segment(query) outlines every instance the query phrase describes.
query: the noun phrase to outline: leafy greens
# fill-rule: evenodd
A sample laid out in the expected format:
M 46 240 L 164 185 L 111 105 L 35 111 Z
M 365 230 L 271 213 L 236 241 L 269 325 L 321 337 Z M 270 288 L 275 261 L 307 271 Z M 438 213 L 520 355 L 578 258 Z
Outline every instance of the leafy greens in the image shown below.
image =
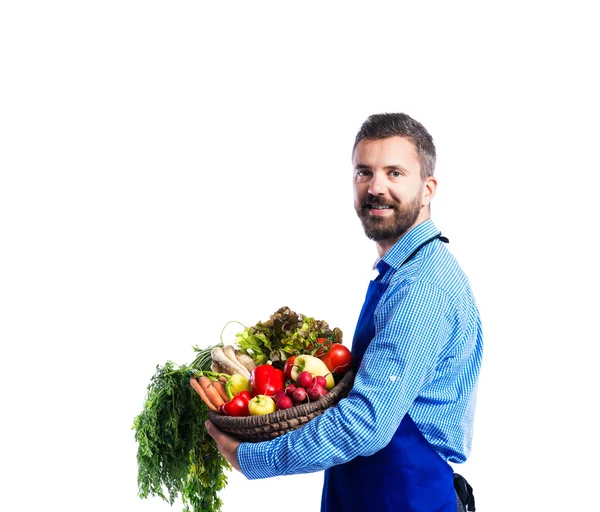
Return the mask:
M 286 307 L 281 307 L 268 320 L 246 328 L 236 335 L 236 343 L 239 348 L 240 352 L 250 354 L 257 365 L 266 363 L 269 359 L 274 362 L 284 361 L 290 356 L 313 352 L 322 344 L 319 340 L 324 339 L 329 343 L 342 342 L 342 331 L 338 328 L 330 329 L 327 322 L 298 314 Z
M 148 388 L 147 396 L 143 410 L 134 420 L 133 428 L 138 446 L 138 493 L 141 499 L 151 495 L 158 496 L 173 505 L 179 495 L 184 505 L 184 512 L 220 512 L 222 503 L 217 493 L 227 485 L 227 479 L 224 470 L 232 468 L 219 452 L 214 441 L 208 434 L 204 426 L 209 411 L 189 384 L 189 372 L 193 370 L 209 370 L 211 362 L 210 353 L 213 347 L 201 350 L 193 347 L 199 354 L 190 366 L 178 366 L 169 360 L 164 366 L 157 366 Z

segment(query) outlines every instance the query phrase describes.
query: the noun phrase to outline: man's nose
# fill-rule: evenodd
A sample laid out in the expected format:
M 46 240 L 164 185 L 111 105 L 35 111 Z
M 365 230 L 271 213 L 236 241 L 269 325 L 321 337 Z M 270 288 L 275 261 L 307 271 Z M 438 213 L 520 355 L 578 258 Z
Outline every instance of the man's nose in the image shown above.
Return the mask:
M 368 192 L 372 195 L 376 196 L 385 194 L 386 189 L 385 178 L 378 174 L 374 174 L 370 180 Z

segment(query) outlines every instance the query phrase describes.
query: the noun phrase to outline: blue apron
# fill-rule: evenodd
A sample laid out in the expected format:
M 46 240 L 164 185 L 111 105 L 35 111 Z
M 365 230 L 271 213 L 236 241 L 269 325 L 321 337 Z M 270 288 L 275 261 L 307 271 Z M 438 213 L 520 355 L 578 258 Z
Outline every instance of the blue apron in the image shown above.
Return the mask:
M 408 414 L 406 414 L 389 444 L 381 450 L 370 456 L 359 456 L 347 463 L 335 466 L 325 471 L 321 512 L 349 512 L 353 511 L 402 512 L 457 512 L 457 503 L 453 480 L 453 470 L 430 445 Z M 354 336 L 352 350 L 354 364 L 357 369 L 368 346 L 375 335 L 374 311 L 388 285 L 375 280 L 370 282 Z M 406 262 L 422 247 L 436 238 L 445 239 L 439 235 L 422 244 L 407 258 Z

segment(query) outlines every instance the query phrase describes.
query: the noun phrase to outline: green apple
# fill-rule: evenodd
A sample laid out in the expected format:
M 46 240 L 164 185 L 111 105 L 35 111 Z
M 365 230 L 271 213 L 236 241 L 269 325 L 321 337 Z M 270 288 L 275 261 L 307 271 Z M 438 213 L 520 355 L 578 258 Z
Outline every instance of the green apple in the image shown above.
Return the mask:
M 276 405 L 274 400 L 270 396 L 264 395 L 257 395 L 249 401 L 248 407 L 250 415 L 262 415 L 271 413 L 276 411 Z
M 329 391 L 335 386 L 335 382 L 333 376 L 330 371 L 322 360 L 316 357 L 309 355 L 299 355 L 295 360 L 291 372 L 292 378 L 295 382 L 299 374 L 303 371 L 307 371 L 313 375 L 313 377 L 318 376 L 322 376 L 326 378 L 327 383 L 325 389 Z
M 228 380 L 225 387 L 230 400 L 242 391 L 251 391 L 250 386 L 249 380 L 241 374 L 233 374 Z

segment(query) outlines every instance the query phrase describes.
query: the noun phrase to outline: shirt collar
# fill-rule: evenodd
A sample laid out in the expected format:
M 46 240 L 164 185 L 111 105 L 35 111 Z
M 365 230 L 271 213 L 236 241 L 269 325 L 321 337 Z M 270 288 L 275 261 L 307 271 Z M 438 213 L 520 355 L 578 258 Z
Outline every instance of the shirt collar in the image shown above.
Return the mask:
M 427 240 L 437 235 L 439 231 L 431 220 L 429 219 L 414 227 L 404 234 L 384 256 L 375 262 L 373 269 L 377 269 L 383 266 L 382 262 L 397 270 L 415 250 L 421 244 Z

